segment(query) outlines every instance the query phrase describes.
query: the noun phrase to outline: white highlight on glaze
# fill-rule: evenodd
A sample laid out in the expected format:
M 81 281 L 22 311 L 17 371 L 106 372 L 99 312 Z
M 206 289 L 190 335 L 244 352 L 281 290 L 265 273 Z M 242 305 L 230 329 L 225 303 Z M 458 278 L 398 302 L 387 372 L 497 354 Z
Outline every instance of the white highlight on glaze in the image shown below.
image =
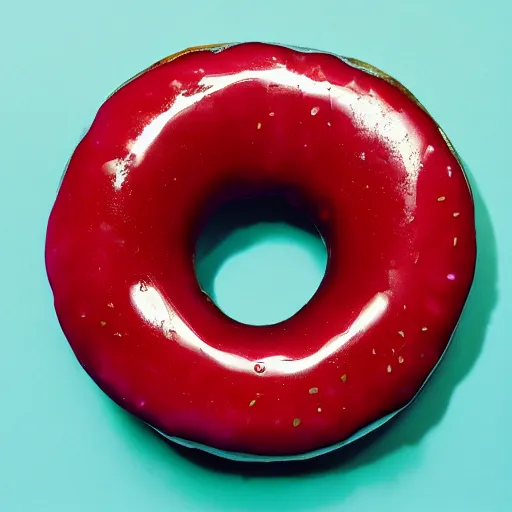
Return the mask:
M 424 152 L 423 161 L 425 162 L 428 158 L 434 151 L 435 150 L 433 146 L 432 145 L 428 145 Z
M 311 108 L 311 115 L 314 116 L 319 112 L 320 108 L 318 106 Z
M 392 368 L 391 365 L 388 365 L 387 368 L 387 372 L 390 373 L 392 372 Z
M 456 276 L 454 275 L 456 274 L 451 273 L 447 275 L 447 279 L 451 281 L 454 281 Z
M 405 337 L 405 333 L 402 331 L 398 331 L 398 333 L 401 337 Z
M 116 190 L 120 190 L 128 174 L 128 167 L 129 159 L 128 157 L 124 159 L 114 159 L 109 161 L 105 163 L 103 167 L 106 172 L 111 176 L 113 181 L 113 185 Z
M 421 157 L 425 150 L 425 145 L 412 120 L 404 113 L 394 109 L 372 89 L 362 90 L 355 81 L 343 86 L 332 84 L 325 80 L 316 80 L 296 73 L 282 64 L 276 64 L 274 68 L 259 70 L 245 70 L 235 74 L 211 76 L 203 76 L 199 81 L 197 91 L 191 94 L 187 91 L 180 92 L 165 111 L 159 114 L 143 128 L 137 137 L 127 145 L 128 155 L 124 158 L 118 159 L 121 176 L 127 172 L 127 166 L 137 165 L 169 121 L 204 99 L 232 85 L 250 80 L 259 81 L 263 83 L 276 83 L 286 87 L 299 89 L 308 95 L 329 101 L 332 108 L 340 110 L 351 118 L 355 126 L 371 138 L 376 138 L 386 146 L 390 153 L 400 160 L 405 171 L 406 212 L 411 215 L 416 205 L 416 182 L 420 167 Z M 122 186 L 124 178 L 118 180 L 118 188 Z
M 271 117 L 275 116 L 275 113 L 274 112 L 270 112 L 269 115 Z
M 454 216 L 455 218 L 459 216 L 461 214 L 458 212 L 454 212 L 453 214 L 453 218 Z
M 155 286 L 144 283 L 137 283 L 131 287 L 130 292 L 131 301 L 138 312 L 145 321 L 162 332 L 172 342 L 179 343 L 185 348 L 201 353 L 215 361 L 220 365 L 238 371 L 254 374 L 254 367 L 256 363 L 265 366 L 265 375 L 274 374 L 285 375 L 296 374 L 311 369 L 330 357 L 351 341 L 358 335 L 370 329 L 384 314 L 388 307 L 389 299 L 386 293 L 378 293 L 368 302 L 348 329 L 343 333 L 334 337 L 313 354 L 300 359 L 291 359 L 284 355 L 266 357 L 256 361 L 212 347 L 198 337 L 191 327 L 187 324 L 165 299 Z
M 360 155 L 360 159 L 364 161 L 366 159 L 366 155 L 365 152 L 362 152 Z

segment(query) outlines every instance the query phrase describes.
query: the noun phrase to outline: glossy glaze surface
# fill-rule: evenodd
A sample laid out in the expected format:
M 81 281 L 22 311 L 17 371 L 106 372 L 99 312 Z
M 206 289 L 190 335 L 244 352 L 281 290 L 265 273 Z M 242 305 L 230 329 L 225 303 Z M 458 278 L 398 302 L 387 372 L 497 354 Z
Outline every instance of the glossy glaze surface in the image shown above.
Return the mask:
M 154 67 L 123 86 L 102 105 L 92 127 L 74 152 L 49 220 L 46 251 L 47 268 L 59 321 L 80 363 L 112 399 L 167 435 L 181 437 L 221 449 L 255 454 L 278 455 L 300 453 L 337 443 L 372 422 L 402 407 L 414 396 L 440 358 L 458 321 L 473 278 L 476 251 L 472 198 L 462 168 L 435 122 L 404 90 L 356 64 L 330 55 L 254 43 L 192 51 Z M 194 241 L 203 219 L 218 202 L 242 195 L 276 193 L 313 215 L 329 249 L 328 273 L 315 297 L 295 316 L 283 323 L 265 327 L 244 326 L 225 317 L 200 290 L 193 269 Z

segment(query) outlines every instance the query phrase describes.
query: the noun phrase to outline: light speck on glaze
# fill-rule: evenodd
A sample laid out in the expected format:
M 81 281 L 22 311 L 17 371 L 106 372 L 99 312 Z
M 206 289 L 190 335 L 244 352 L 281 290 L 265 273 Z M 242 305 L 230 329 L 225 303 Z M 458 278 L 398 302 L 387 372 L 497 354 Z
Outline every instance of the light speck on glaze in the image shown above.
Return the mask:
M 347 380 L 347 374 L 343 374 L 341 377 L 341 380 L 344 384 Z
M 257 129 L 260 130 L 262 126 L 262 124 L 263 123 L 259 122 L 257 124 Z
M 301 423 L 301 419 L 297 418 L 296 417 L 293 421 L 293 425 L 294 427 L 298 427 Z
M 457 217 L 461 214 L 458 212 L 454 212 L 453 215 L 453 217 Z
M 422 329 L 420 329 L 424 332 L 428 330 L 428 328 L 426 327 L 422 327 Z
M 251 407 L 255 405 L 256 401 L 254 398 L 249 404 L 249 407 Z
M 398 333 L 401 337 L 405 337 L 405 335 L 404 331 L 398 331 Z
M 319 390 L 318 387 L 313 387 L 309 389 L 309 394 L 314 395 L 312 394 L 317 394 Z
M 319 112 L 320 108 L 318 107 L 313 107 L 311 110 L 311 115 L 314 116 Z
M 391 365 L 388 365 L 387 368 L 387 372 L 390 373 L 392 372 L 392 368 Z
M 101 327 L 105 327 L 107 324 L 107 322 L 105 321 L 100 321 L 100 323 Z
M 401 356 L 399 356 L 398 359 L 398 363 L 401 364 L 404 362 L 404 358 Z
M 438 203 L 439 202 L 442 202 L 446 200 L 446 197 L 445 196 L 441 196 L 437 198 Z

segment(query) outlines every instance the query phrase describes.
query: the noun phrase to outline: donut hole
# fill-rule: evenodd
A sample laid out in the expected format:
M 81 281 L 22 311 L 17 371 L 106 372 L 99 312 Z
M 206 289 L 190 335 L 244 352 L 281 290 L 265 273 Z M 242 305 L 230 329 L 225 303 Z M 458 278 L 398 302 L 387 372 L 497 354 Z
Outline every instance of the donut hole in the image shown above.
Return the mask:
M 325 275 L 328 258 L 326 245 L 314 221 L 301 210 L 279 195 L 269 195 L 228 201 L 214 209 L 203 224 L 198 237 L 195 249 L 195 271 L 199 285 L 223 313 L 240 323 L 258 326 L 275 324 L 286 320 L 294 315 L 308 303 L 317 291 Z

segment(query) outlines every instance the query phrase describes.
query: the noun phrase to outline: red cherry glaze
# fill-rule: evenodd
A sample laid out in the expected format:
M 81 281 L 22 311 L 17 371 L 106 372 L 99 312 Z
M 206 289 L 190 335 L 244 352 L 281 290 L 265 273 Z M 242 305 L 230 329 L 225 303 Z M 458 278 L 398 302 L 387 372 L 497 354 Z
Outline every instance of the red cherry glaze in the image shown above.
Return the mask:
M 52 210 L 47 231 L 46 264 L 59 321 L 79 361 L 101 388 L 116 402 L 162 432 L 224 450 L 265 455 L 298 454 L 335 444 L 376 420 L 406 405 L 415 395 L 441 357 L 456 326 L 473 279 L 476 250 L 472 196 L 461 165 L 439 127 L 411 95 L 390 78 L 364 64 L 328 54 L 257 43 L 193 49 L 157 64 L 120 88 L 101 107 L 92 126 L 74 152 Z M 310 207 L 330 251 L 327 273 L 316 295 L 299 313 L 283 323 L 262 327 L 243 325 L 224 316 L 200 290 L 194 271 L 193 248 L 201 221 L 213 205 L 229 197 L 277 191 Z

